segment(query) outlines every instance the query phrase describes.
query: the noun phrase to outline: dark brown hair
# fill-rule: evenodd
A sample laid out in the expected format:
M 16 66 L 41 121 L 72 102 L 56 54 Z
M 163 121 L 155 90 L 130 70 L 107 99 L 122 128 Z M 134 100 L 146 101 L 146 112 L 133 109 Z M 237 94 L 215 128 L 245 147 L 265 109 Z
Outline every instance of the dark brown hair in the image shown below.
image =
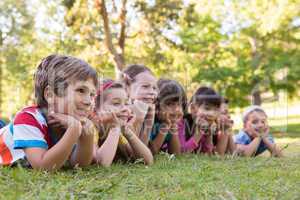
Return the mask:
M 217 94 L 215 90 L 209 87 L 199 87 L 193 95 L 190 102 L 192 103 L 196 103 L 198 105 L 206 104 L 211 105 L 216 107 L 220 107 L 222 101 L 222 97 L 221 96 Z
M 152 71 L 147 67 L 145 65 L 137 64 L 133 64 L 128 66 L 123 70 L 123 81 L 124 81 L 126 85 L 130 85 L 131 82 L 135 81 L 135 77 L 139 74 L 144 72 L 148 72 L 153 75 Z
M 184 114 L 188 113 L 187 112 L 187 99 L 185 91 L 181 85 L 176 81 L 174 80 L 160 78 L 158 82 L 158 90 L 159 90 L 157 99 L 156 104 L 156 108 L 159 109 L 160 109 L 161 106 L 168 105 L 172 103 L 177 102 L 181 103 L 182 109 Z
M 35 94 L 36 102 L 39 107 L 48 107 L 48 104 L 44 96 L 44 91 L 47 86 L 50 86 L 50 89 L 53 90 L 56 95 L 61 96 L 65 96 L 65 91 L 68 86 L 71 82 L 78 81 L 85 81 L 91 78 L 97 88 L 97 74 L 95 70 L 88 64 L 84 61 L 80 59 L 74 57 L 63 55 L 59 55 L 53 54 L 43 59 L 38 66 L 34 76 Z

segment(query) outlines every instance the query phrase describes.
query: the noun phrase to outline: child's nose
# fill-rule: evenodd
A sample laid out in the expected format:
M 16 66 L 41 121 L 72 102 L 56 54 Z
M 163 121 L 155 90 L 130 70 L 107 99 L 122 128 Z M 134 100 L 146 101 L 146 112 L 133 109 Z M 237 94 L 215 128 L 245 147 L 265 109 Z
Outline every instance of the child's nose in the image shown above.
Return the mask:
M 93 105 L 92 104 L 93 98 L 90 96 L 88 95 L 84 97 L 82 101 L 84 105 L 89 106 Z
M 151 87 L 150 91 L 149 89 L 149 94 L 155 97 L 157 96 L 157 90 L 155 88 Z
M 258 126 L 257 124 L 258 128 L 262 128 L 266 125 L 262 122 L 258 122 Z

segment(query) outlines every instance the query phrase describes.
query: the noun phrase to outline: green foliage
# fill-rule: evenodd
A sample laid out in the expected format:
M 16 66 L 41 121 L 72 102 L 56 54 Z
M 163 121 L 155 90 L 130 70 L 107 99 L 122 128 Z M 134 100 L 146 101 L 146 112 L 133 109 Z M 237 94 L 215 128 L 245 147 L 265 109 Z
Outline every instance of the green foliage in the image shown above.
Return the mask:
M 283 3 L 285 1 L 278 1 L 275 3 L 266 3 L 270 1 L 262 1 L 262 4 L 250 2 L 245 2 L 233 1 L 226 5 L 222 3 L 208 3 L 206 7 L 203 2 L 190 5 L 186 10 L 180 25 L 181 29 L 179 35 L 182 40 L 182 44 L 186 52 L 192 56 L 188 59 L 192 66 L 197 66 L 198 71 L 193 80 L 200 83 L 213 85 L 219 91 L 230 98 L 233 105 L 242 107 L 248 104 L 250 95 L 257 91 L 262 92 L 273 92 L 274 95 L 283 90 L 287 90 L 290 96 L 296 96 L 299 85 L 299 75 L 294 72 L 299 70 L 299 63 L 296 55 L 299 50 L 299 39 L 295 36 L 299 33 L 299 29 L 292 24 L 294 19 L 298 18 L 300 13 L 295 2 Z M 230 13 L 226 12 L 226 6 L 234 17 L 236 18 L 232 21 L 237 23 L 236 30 L 231 30 L 227 33 L 223 33 L 226 27 L 231 25 L 226 23 L 226 19 Z M 278 9 L 280 10 L 290 10 L 294 11 L 290 13 L 284 12 L 280 12 L 274 17 L 270 12 Z M 248 24 L 242 26 L 238 24 Z
M 299 23 L 300 17 L 299 0 L 287 0 L 227 1 L 208 0 L 202 1 L 192 0 L 188 1 L 176 0 L 165 1 L 161 0 L 154 1 L 128 0 L 127 5 L 126 36 L 125 45 L 125 60 L 127 64 L 136 63 L 142 63 L 152 68 L 158 77 L 162 76 L 175 79 L 181 82 L 185 87 L 189 96 L 200 85 L 209 85 L 215 87 L 221 94 L 230 97 L 232 107 L 242 107 L 250 103 L 251 98 L 256 92 L 260 94 L 271 93 L 276 96 L 280 91 L 287 91 L 290 98 L 299 96 L 298 89 L 300 85 L 300 69 L 299 50 L 300 34 Z M 1 78 L 0 87 L 1 96 L 0 100 L 1 112 L 10 115 L 33 99 L 32 92 L 32 78 L 34 70 L 40 59 L 52 53 L 68 54 L 82 58 L 95 67 L 101 76 L 114 77 L 114 71 L 112 59 L 104 44 L 104 34 L 101 16 L 97 11 L 93 0 L 32 1 L 5 0 L 0 2 L 0 40 L 0 74 Z M 116 39 L 120 29 L 117 14 L 120 9 L 119 1 L 106 1 L 114 44 L 118 43 Z M 42 23 L 42 28 L 36 25 Z M 42 15 L 46 19 L 39 19 Z

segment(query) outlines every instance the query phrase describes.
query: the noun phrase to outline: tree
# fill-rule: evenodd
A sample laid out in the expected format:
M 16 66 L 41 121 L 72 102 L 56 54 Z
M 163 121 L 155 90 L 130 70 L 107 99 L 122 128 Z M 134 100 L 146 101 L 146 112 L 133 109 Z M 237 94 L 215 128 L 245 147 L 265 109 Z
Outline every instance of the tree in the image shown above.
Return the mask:
M 255 104 L 261 104 L 261 94 L 267 92 L 271 92 L 275 95 L 283 89 L 288 91 L 290 95 L 295 95 L 299 86 L 299 75 L 294 73 L 299 67 L 297 56 L 299 51 L 299 38 L 296 37 L 299 32 L 299 28 L 292 24 L 296 17 L 300 15 L 297 8 L 298 2 L 275 1 L 273 4 L 268 1 L 255 1 L 243 2 L 233 1 L 226 5 L 221 2 L 202 2 L 200 3 L 195 1 L 195 4 L 190 4 L 188 11 L 184 16 L 181 25 L 182 29 L 179 34 L 182 40 L 184 46 L 191 58 L 189 58 L 193 66 L 197 66 L 199 70 L 194 77 L 194 81 L 210 83 L 214 85 L 217 89 L 233 100 L 232 103 L 241 107 L 248 104 L 250 99 Z M 276 13 L 278 9 L 282 11 L 275 18 L 271 13 Z M 227 16 L 233 18 L 228 24 Z M 287 73 L 283 76 L 279 76 L 283 71 Z M 235 25 L 230 28 L 230 23 Z M 271 22 L 272 26 L 267 24 Z M 227 28 L 227 32 L 223 30 Z M 284 12 L 287 10 L 291 12 Z
M 6 103 L 19 100 L 18 105 L 25 101 L 24 100 L 29 98 L 29 93 L 25 92 L 29 84 L 27 84 L 29 72 L 28 68 L 30 67 L 29 63 L 30 51 L 33 39 L 32 32 L 33 23 L 32 17 L 29 13 L 24 2 L 20 1 L 16 2 L 11 0 L 5 0 L 0 2 L 0 18 L 5 19 L 1 21 L 0 30 L 0 69 L 0 105 L 1 111 L 12 113 L 16 107 L 12 107 Z M 16 90 L 16 88 L 20 88 L 20 90 Z

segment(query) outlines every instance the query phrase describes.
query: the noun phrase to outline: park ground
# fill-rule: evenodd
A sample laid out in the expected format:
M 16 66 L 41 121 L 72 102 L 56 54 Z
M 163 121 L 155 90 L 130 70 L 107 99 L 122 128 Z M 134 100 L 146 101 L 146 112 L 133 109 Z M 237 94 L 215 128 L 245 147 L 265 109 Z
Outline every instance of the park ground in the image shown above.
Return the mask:
M 105 199 L 219 199 L 289 199 L 300 199 L 300 122 L 300 116 L 292 116 L 288 118 L 289 124 L 279 123 L 286 118 L 270 120 L 273 125 L 272 131 L 277 143 L 283 150 L 285 158 L 269 158 L 269 152 L 255 158 L 244 158 L 228 156 L 224 158 L 195 155 L 183 155 L 175 157 L 165 154 L 158 155 L 153 166 L 145 166 L 141 163 L 128 164 L 116 163 L 110 168 L 92 166 L 85 169 L 64 169 L 58 172 L 43 172 L 25 169 L 20 167 L 10 168 L 4 167 L 0 169 L 0 199 Z

